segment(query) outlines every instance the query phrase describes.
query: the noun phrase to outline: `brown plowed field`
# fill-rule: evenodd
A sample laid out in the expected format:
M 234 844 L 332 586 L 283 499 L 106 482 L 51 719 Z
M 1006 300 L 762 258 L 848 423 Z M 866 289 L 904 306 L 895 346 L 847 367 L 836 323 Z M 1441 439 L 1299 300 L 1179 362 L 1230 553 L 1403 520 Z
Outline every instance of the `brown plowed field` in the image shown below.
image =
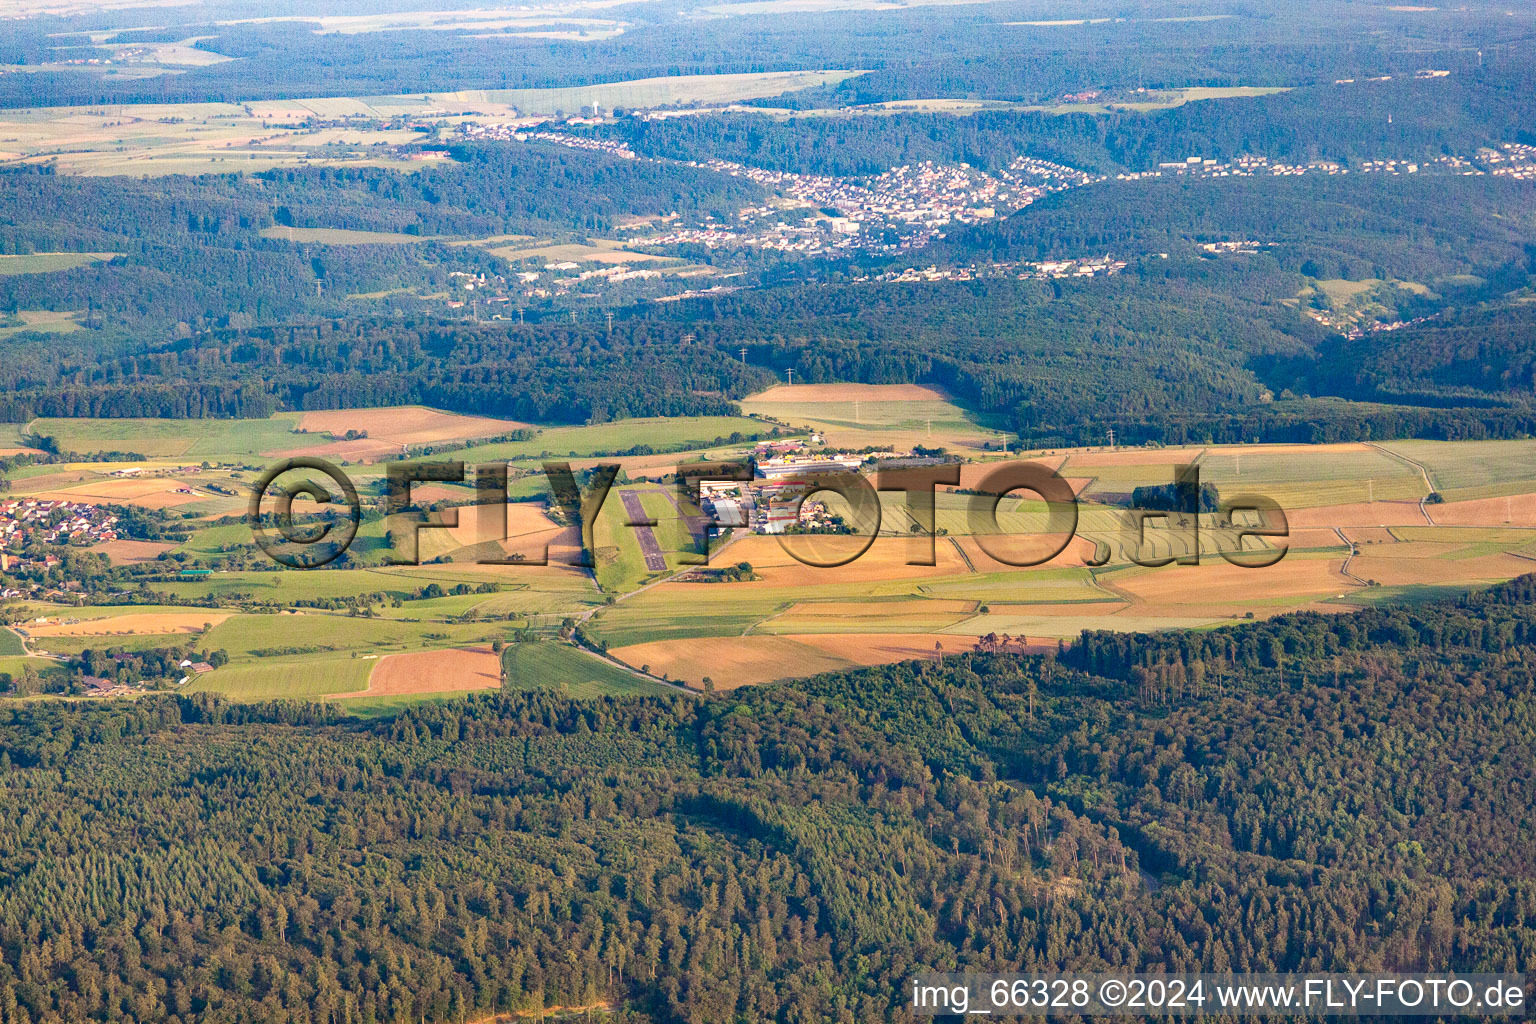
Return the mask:
M 176 544 L 121 539 L 95 545 L 89 548 L 90 551 L 106 555 L 113 564 L 130 564 L 152 561 L 158 558 L 161 553 L 176 549 Z
M 349 430 L 366 431 L 369 440 L 381 440 L 400 445 L 423 444 L 500 435 L 529 426 L 524 423 L 487 417 L 459 415 L 420 407 L 386 407 L 380 408 L 317 411 L 305 413 L 299 424 L 301 430 L 342 436 Z
M 66 623 L 26 624 L 22 626 L 32 637 L 65 636 L 98 636 L 163 634 L 200 632 L 205 624 L 217 625 L 230 617 L 230 612 L 206 610 L 190 610 L 185 612 L 135 613 Z

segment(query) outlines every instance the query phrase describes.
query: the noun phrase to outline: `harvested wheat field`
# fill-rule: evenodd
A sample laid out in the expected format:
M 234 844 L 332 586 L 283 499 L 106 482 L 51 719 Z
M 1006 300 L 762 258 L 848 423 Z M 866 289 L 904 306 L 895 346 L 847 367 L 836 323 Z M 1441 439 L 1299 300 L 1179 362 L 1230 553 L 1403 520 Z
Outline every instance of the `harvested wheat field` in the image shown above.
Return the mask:
M 962 536 L 951 539 L 963 549 L 975 571 L 985 573 L 1073 567 L 1083 567 L 1096 553 L 1096 541 L 1080 534 L 1074 535 L 1065 548 L 1049 560 L 1036 565 L 1022 566 L 1015 563 L 1036 559 L 1048 553 L 1060 544 L 1060 536 L 1016 535 L 999 534 L 986 536 L 983 543 L 975 536 Z M 1006 562 L 993 557 L 994 554 L 1006 558 Z
M 386 407 L 306 412 L 298 425 L 300 430 L 341 436 L 350 430 L 367 432 L 369 440 L 380 440 L 399 445 L 427 444 L 502 435 L 528 427 L 525 423 L 486 417 L 461 415 L 420 407 Z
M 150 508 L 168 508 L 208 500 L 212 495 L 197 490 L 195 486 L 184 481 L 166 478 L 142 479 L 102 479 L 66 489 L 28 493 L 27 497 L 43 500 L 76 502 L 86 504 L 124 504 Z
M 733 543 L 721 562 L 749 562 L 763 580 L 731 584 L 738 588 L 764 588 L 776 586 L 803 586 L 821 584 L 843 584 L 963 574 L 971 571 L 953 545 L 941 541 L 936 547 L 936 566 L 906 565 L 918 547 L 907 537 L 880 537 L 860 556 L 849 564 L 825 568 L 803 564 L 780 547 L 778 539 L 752 534 Z M 806 549 L 813 547 L 819 557 L 834 550 L 833 542 L 840 542 L 839 551 L 856 550 L 861 538 L 805 536 L 793 538 L 796 543 L 807 542 Z
M 1379 501 L 1377 502 L 1318 506 L 1286 510 L 1288 523 L 1292 529 L 1348 527 L 1379 527 L 1428 525 L 1416 501 Z
M 941 655 L 934 645 L 940 644 L 944 655 L 967 653 L 975 647 L 977 641 L 971 637 L 928 633 L 888 634 L 831 634 L 794 635 L 786 638 L 811 646 L 860 666 L 879 665 L 914 659 L 935 660 Z M 1047 646 L 1045 641 L 1040 641 L 1037 648 L 1043 651 Z M 1056 644 L 1052 640 L 1048 646 L 1053 650 Z
M 423 530 L 420 535 L 422 557 L 431 557 L 485 544 L 496 544 L 505 557 L 518 553 L 534 563 L 548 556 L 552 562 L 573 562 L 580 552 L 580 536 L 577 528 L 561 526 L 549 519 L 542 504 L 524 503 L 508 503 L 504 533 L 495 507 L 463 506 L 457 508 L 458 524 L 452 527 Z M 483 557 L 497 557 L 487 552 Z
M 988 462 L 965 463 L 960 466 L 960 488 L 971 490 L 979 489 L 984 480 L 992 474 L 999 471 L 1001 467 L 1025 461 L 1038 464 L 1059 473 L 1063 465 L 1068 459 L 1064 456 L 1048 456 L 1021 460 L 999 460 Z M 1067 482 L 1073 486 L 1074 493 L 1079 493 L 1092 477 L 1081 477 L 1074 480 L 1069 478 Z M 938 489 L 942 491 L 954 489 L 946 485 L 941 485 Z
M 1428 506 L 1429 513 L 1436 525 L 1497 527 L 1506 525 L 1529 528 L 1536 527 L 1536 494 L 1526 494 L 1462 501 Z
M 854 663 L 788 637 L 772 636 L 748 636 L 744 637 L 706 637 L 656 641 L 611 649 L 608 653 L 631 666 L 681 682 L 693 688 L 702 688 L 705 676 L 711 677 L 720 689 L 806 676 L 849 668 Z
M 829 383 L 804 385 L 779 385 L 745 399 L 749 402 L 805 404 L 844 402 L 894 402 L 949 401 L 948 396 L 941 391 L 914 384 L 888 384 Z
M 705 675 L 711 677 L 719 689 L 809 676 L 856 667 L 889 663 L 917 658 L 935 658 L 934 643 L 942 643 L 945 653 L 962 653 L 974 647 L 974 638 L 930 634 L 886 634 L 846 633 L 842 634 L 801 634 L 781 636 L 711 637 L 658 641 L 613 649 L 609 653 L 635 668 L 649 667 L 649 672 L 682 682 L 696 689 L 702 687 Z
M 1360 548 L 1361 554 L 1351 562 L 1351 572 L 1360 577 L 1387 586 L 1432 584 L 1502 582 L 1536 569 L 1536 562 L 1511 554 L 1494 554 L 1469 557 L 1456 557 L 1468 546 L 1462 543 L 1413 542 Z
M 1292 525 L 1287 538 L 1269 538 L 1277 546 L 1284 546 L 1293 553 L 1311 549 L 1336 549 L 1343 553 L 1346 545 L 1335 530 L 1327 528 L 1315 528 L 1297 529 Z M 1391 537 L 1385 528 L 1347 528 L 1345 534 L 1353 542 L 1364 534 L 1378 539 L 1383 536 Z
M 412 484 L 410 491 L 412 504 L 421 505 L 442 502 L 450 503 L 473 502 L 477 496 L 473 485 L 457 486 L 447 484 L 422 482 Z
M 627 476 L 633 479 L 659 480 L 675 472 L 678 466 L 694 457 L 691 453 L 673 452 L 669 453 L 640 456 L 610 456 L 569 460 L 574 472 L 585 471 L 602 464 L 619 464 Z
M 177 544 L 121 539 L 94 545 L 87 550 L 106 555 L 113 564 L 134 564 L 156 560 L 162 553 L 176 549 Z
M 110 636 L 191 633 L 201 632 L 205 625 L 218 625 L 231 616 L 232 612 L 194 609 L 186 611 L 127 614 L 72 622 L 53 622 L 25 625 L 25 629 L 32 637 L 66 636 Z
M 332 695 L 332 699 L 495 689 L 500 688 L 500 657 L 487 647 L 478 647 L 393 654 L 381 658 L 370 674 L 367 690 Z
M 1212 614 L 1224 614 L 1267 606 L 1278 606 L 1328 598 L 1356 590 L 1359 585 L 1341 574 L 1342 554 L 1338 557 L 1287 557 L 1272 567 L 1245 569 L 1219 559 L 1203 558 L 1199 566 L 1170 565 L 1101 577 L 1118 593 L 1130 597 L 1137 606 L 1136 614 L 1157 614 L 1163 609 L 1177 609 L 1181 615 L 1196 607 Z

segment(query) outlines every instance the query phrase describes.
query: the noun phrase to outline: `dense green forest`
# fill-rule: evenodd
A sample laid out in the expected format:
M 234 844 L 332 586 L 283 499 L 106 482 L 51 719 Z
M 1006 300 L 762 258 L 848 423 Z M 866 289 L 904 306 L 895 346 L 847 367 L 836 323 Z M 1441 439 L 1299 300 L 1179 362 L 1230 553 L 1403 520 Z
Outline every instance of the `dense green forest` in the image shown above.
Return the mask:
M 1507 971 L 1536 970 L 1532 642 L 1536 637 L 1536 579 L 1529 577 L 1456 602 L 1340 615 L 1303 614 L 1215 631 L 1147 636 L 1088 634 L 1058 657 L 981 654 L 889 666 L 709 697 L 571 700 L 552 692 L 510 692 L 409 709 L 367 725 L 318 705 L 229 706 L 209 697 L 153 698 L 113 705 L 20 704 L 0 710 L 0 804 L 10 826 L 0 839 L 0 1012 L 7 1024 L 55 1019 L 114 1021 L 458 1021 L 497 1009 L 620 1003 L 619 1021 L 861 1021 L 902 1019 L 907 977 L 924 970 Z
M 1314 353 L 1298 359 L 1278 358 L 1263 371 L 1267 377 L 1294 381 L 1297 387 L 1367 401 L 1398 401 L 1426 405 L 1487 405 L 1528 402 L 1536 388 L 1536 305 L 1521 302 L 1510 305 L 1479 306 L 1407 329 L 1369 338 L 1351 339 L 1336 336 L 1323 342 Z
M 905 112 L 879 116 L 773 118 L 747 113 L 655 120 L 624 120 L 597 130 L 652 155 L 692 159 L 706 156 L 799 173 L 867 174 L 924 160 L 997 168 L 1024 154 L 1100 172 L 1156 170 L 1158 164 L 1194 156 L 1223 159 L 1254 153 L 1291 164 L 1315 160 L 1426 159 L 1448 153 L 1470 156 L 1481 146 L 1508 141 L 1530 141 L 1529 128 L 1536 110 L 1536 79 L 1528 62 L 1511 60 L 1497 67 L 1465 68 L 1447 78 L 1318 84 L 1238 101 L 1209 99 L 1155 112 L 1120 111 L 1103 114 L 988 109 L 961 117 L 952 114 Z
M 270 327 L 227 328 L 105 352 L 89 342 L 3 343 L 13 354 L 0 365 L 0 421 L 23 422 L 33 416 L 263 416 L 279 409 L 343 408 L 408 403 L 547 422 L 583 422 L 635 415 L 717 414 L 791 371 L 806 382 L 930 383 L 942 386 L 966 405 L 1039 444 L 1098 443 L 1111 426 L 1128 442 L 1331 441 L 1409 436 L 1459 438 L 1523 436 L 1536 429 L 1528 388 L 1465 361 L 1451 389 L 1361 383 L 1401 377 L 1393 353 L 1440 328 L 1375 335 L 1347 344 L 1288 304 L 1305 278 L 1268 253 L 1219 259 L 1184 256 L 1145 260 L 1110 279 L 1048 282 L 995 280 L 936 284 L 796 283 L 630 311 L 609 330 L 565 323 L 477 325 L 460 319 L 351 317 Z M 1526 305 L 1479 315 L 1501 325 L 1511 374 L 1520 374 L 1529 340 Z
M 952 233 L 937 250 L 949 259 L 1062 259 L 1100 251 L 1126 256 L 1193 250 L 1200 243 L 1248 240 L 1260 243 L 1281 267 L 1313 279 L 1400 279 L 1455 290 L 1454 276 L 1471 275 L 1495 279 L 1489 293 L 1497 295 L 1528 282 L 1536 249 L 1536 190 L 1530 183 L 1492 177 L 1361 174 L 1340 176 L 1316 175 L 1194 179 L 1162 178 L 1106 182 L 1049 196 L 998 222 Z
M 761 198 L 761 191 L 750 183 L 695 167 L 648 165 L 564 147 L 498 144 L 456 146 L 452 164 L 409 174 L 372 168 L 302 168 L 247 175 L 171 176 L 153 179 L 68 177 L 29 167 L 0 172 L 0 255 L 63 251 L 119 253 L 112 261 L 48 274 L 0 275 L 0 309 L 90 310 L 110 333 L 182 330 L 275 323 L 304 314 L 325 316 L 357 311 L 346 296 L 410 287 L 425 292 L 446 287 L 451 273 L 485 274 L 506 266 L 481 247 L 431 241 L 436 236 L 475 239 L 511 233 L 606 232 L 621 214 L 731 210 Z M 340 228 L 422 236 L 422 243 L 317 246 L 259 234 L 275 226 Z M 414 312 L 424 304 L 408 295 L 395 301 Z
M 630 417 L 729 414 L 736 408 L 732 400 L 772 384 L 774 378 L 762 369 L 742 365 L 718 348 L 693 344 L 679 328 L 638 322 L 610 332 L 567 325 L 517 327 L 437 321 L 343 320 L 296 327 L 219 330 L 116 359 L 104 359 L 90 350 L 32 347 L 0 366 L 0 421 L 22 422 L 36 416 L 134 417 L 265 417 L 280 409 L 332 409 L 421 403 L 440 408 L 548 422 L 588 422 Z
M 147 18 L 141 11 L 98 11 L 76 16 L 41 16 L 17 23 L 0 45 L 0 62 L 33 69 L 0 78 L 0 106 L 150 102 L 239 101 L 274 97 L 399 94 L 471 89 L 570 86 L 643 77 L 817 68 L 874 69 L 869 85 L 808 95 L 803 103 L 836 106 L 853 100 L 964 95 L 1033 100 L 1093 86 L 1288 85 L 1415 70 L 1422 55 L 1468 57 L 1480 45 L 1492 59 L 1523 44 L 1529 23 L 1506 15 L 1507 4 L 1464 3 L 1452 18 L 1328 0 L 1289 4 L 1283 16 L 1236 0 L 1182 6 L 1195 20 L 1164 20 L 1154 12 L 1103 0 L 1075 5 L 1071 17 L 1113 19 L 1109 24 L 1064 27 L 1019 25 L 1018 21 L 1062 18 L 1061 7 L 1041 0 L 1021 0 L 935 10 L 922 7 L 878 11 L 878 18 L 825 13 L 747 11 L 726 17 L 698 18 L 698 2 L 668 1 L 618 5 L 603 16 L 623 19 L 628 30 L 614 38 L 527 38 L 472 28 L 459 31 L 325 33 L 304 16 L 379 13 L 378 7 L 290 2 L 263 9 L 268 19 L 252 20 L 248 8 L 236 3 L 208 3 Z M 61 57 L 108 56 L 113 42 L 147 42 L 178 32 L 201 48 L 236 59 L 155 77 L 106 76 L 81 69 L 38 68 Z M 99 32 L 97 48 L 61 33 Z

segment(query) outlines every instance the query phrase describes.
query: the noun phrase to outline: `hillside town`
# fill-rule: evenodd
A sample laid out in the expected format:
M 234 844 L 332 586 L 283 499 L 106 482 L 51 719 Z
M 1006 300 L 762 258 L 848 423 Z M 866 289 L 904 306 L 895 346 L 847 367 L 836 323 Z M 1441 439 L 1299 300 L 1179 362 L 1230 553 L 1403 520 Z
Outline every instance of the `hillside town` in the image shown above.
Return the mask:
M 697 226 L 681 226 L 642 241 L 649 246 L 697 244 L 710 248 L 736 246 L 813 256 L 860 251 L 891 252 L 924 248 L 954 226 L 972 225 L 1005 217 L 1050 193 L 1102 180 L 1066 166 L 1026 157 L 993 174 L 964 164 L 944 165 L 929 161 L 901 166 L 871 177 L 853 178 L 764 170 L 719 159 L 689 164 L 753 181 L 784 200 L 783 204 L 742 209 L 734 226 L 709 223 Z

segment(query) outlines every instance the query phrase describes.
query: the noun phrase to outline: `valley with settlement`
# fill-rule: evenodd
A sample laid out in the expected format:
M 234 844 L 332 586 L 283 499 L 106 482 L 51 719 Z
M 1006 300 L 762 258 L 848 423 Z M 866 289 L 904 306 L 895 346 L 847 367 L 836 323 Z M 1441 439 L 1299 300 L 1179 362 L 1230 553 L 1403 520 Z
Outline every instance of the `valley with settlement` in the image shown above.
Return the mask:
M 0 822 L 0 1024 L 493 1024 L 564 1019 L 646 1024 L 913 1022 L 925 976 L 1282 973 L 1536 976 L 1536 111 L 1535 12 L 1517 5 L 986 0 L 541 0 L 513 7 L 288 0 L 0 0 Z

